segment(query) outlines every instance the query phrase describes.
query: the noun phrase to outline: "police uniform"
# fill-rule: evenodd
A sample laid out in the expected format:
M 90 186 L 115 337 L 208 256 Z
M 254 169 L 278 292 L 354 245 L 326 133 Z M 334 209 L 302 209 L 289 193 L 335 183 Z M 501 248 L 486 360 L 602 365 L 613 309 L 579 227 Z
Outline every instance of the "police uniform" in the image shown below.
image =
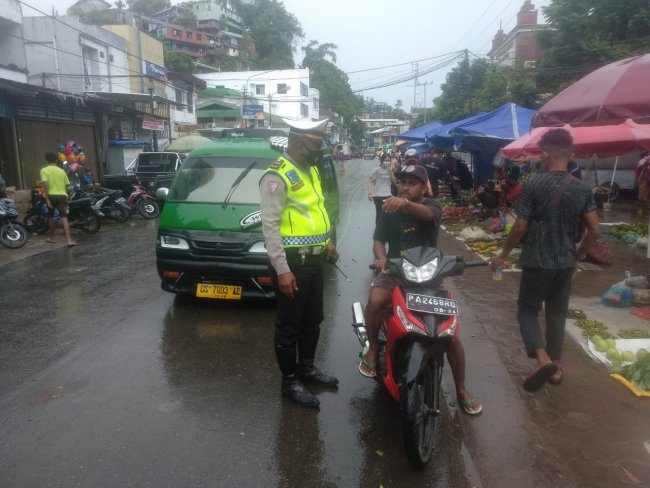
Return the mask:
M 276 355 L 282 375 L 282 394 L 300 406 L 318 407 L 318 399 L 303 388 L 302 383 L 313 383 L 334 387 L 339 381 L 322 373 L 313 364 L 323 318 L 323 267 L 327 254 L 325 247 L 330 241 L 331 225 L 326 209 L 318 168 L 293 159 L 287 152 L 269 167 L 260 181 L 260 194 L 263 232 L 276 286 L 277 308 L 274 343 Z M 294 122 L 286 121 L 290 128 L 290 150 L 293 136 L 295 143 L 305 132 L 322 135 L 326 121 L 299 125 Z M 292 300 L 282 293 L 278 286 L 278 276 L 292 272 L 298 288 Z

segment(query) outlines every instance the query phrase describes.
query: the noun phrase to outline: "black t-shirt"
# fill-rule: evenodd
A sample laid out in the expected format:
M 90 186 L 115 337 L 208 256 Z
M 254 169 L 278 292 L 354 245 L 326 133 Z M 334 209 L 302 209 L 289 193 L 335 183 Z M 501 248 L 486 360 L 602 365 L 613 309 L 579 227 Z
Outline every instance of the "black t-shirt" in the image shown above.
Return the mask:
M 425 198 L 422 203 L 433 210 L 435 218 L 430 221 L 419 221 L 413 215 L 404 213 L 387 213 L 382 210 L 374 234 L 373 239 L 388 245 L 388 257 L 392 259 L 401 256 L 402 252 L 413 247 L 424 246 L 436 247 L 441 217 L 441 205 L 433 199 Z

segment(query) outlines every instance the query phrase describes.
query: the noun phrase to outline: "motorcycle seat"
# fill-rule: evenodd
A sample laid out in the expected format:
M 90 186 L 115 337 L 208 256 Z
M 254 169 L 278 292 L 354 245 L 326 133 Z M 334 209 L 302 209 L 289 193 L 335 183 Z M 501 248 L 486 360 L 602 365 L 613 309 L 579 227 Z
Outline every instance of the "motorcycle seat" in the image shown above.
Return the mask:
M 92 202 L 91 198 L 80 198 L 78 199 L 69 200 L 68 203 L 69 207 L 75 206 L 79 206 L 89 204 L 93 203 Z

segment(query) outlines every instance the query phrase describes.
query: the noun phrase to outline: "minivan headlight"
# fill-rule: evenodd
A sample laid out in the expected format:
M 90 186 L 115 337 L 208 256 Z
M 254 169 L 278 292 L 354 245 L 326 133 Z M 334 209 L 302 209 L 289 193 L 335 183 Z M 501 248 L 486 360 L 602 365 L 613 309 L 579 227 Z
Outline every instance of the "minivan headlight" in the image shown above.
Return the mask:
M 432 260 L 419 267 L 414 265 L 405 259 L 404 258 L 402 267 L 406 280 L 416 283 L 421 283 L 430 280 L 435 275 L 438 264 L 438 259 L 437 257 Z
M 160 236 L 160 244 L 162 248 L 182 250 L 188 250 L 189 246 L 188 242 L 184 239 L 179 237 L 173 236 Z
M 256 242 L 250 247 L 249 252 L 252 253 L 267 253 L 267 250 L 264 241 L 260 241 Z

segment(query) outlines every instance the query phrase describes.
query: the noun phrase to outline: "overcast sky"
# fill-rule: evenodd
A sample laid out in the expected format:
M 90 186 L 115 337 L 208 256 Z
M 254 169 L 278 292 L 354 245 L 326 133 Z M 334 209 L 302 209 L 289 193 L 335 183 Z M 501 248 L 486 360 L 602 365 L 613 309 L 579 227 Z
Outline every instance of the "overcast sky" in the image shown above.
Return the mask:
M 491 47 L 491 41 L 501 22 L 506 33 L 515 26 L 517 13 L 525 0 L 287 0 L 283 0 L 286 9 L 298 18 L 305 33 L 305 41 L 300 43 L 295 57 L 298 64 L 302 59 L 301 46 L 314 39 L 320 43 L 331 42 L 337 45 L 337 65 L 349 74 L 352 90 L 359 90 L 400 79 L 414 72 L 413 62 L 417 60 L 420 73 L 449 61 L 453 52 L 468 48 L 474 55 L 485 56 Z M 388 87 L 361 91 L 364 96 L 394 105 L 398 99 L 402 100 L 403 108 L 408 111 L 415 100 L 416 106 L 423 106 L 426 92 L 426 106 L 430 107 L 433 99 L 440 91 L 439 86 L 455 62 L 419 77 L 419 84 L 428 83 L 413 89 L 414 80 L 406 81 Z M 51 14 L 53 6 L 62 15 L 75 0 L 23 0 L 27 3 Z M 534 5 L 538 8 L 549 4 L 551 0 L 534 0 Z M 39 15 L 23 4 L 23 16 Z M 356 73 L 351 72 L 387 66 L 395 67 Z M 539 21 L 544 22 L 540 8 Z

